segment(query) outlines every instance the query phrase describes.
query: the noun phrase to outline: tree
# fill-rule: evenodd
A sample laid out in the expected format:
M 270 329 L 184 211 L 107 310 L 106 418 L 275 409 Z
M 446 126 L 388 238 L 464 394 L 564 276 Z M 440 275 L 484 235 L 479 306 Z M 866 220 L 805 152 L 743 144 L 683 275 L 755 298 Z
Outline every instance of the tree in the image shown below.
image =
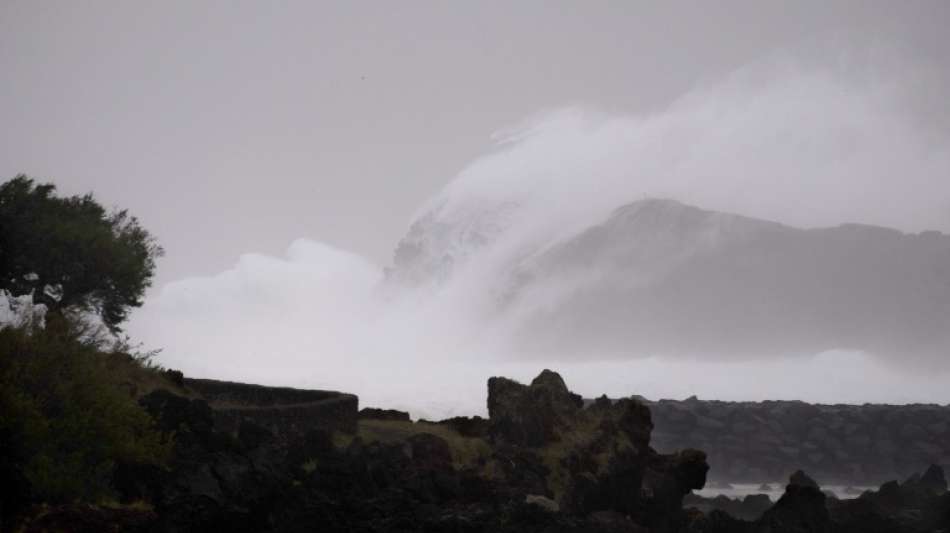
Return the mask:
M 49 313 L 58 314 L 91 312 L 98 316 L 111 333 L 121 332 L 120 324 L 125 321 L 131 308 L 141 306 L 144 292 L 151 284 L 155 268 L 155 261 L 164 252 L 154 239 L 127 210 L 108 211 L 89 194 L 81 196 L 57 197 L 54 184 L 39 184 L 22 174 L 0 185 L 0 288 L 15 296 L 32 293 L 35 301 L 46 305 Z

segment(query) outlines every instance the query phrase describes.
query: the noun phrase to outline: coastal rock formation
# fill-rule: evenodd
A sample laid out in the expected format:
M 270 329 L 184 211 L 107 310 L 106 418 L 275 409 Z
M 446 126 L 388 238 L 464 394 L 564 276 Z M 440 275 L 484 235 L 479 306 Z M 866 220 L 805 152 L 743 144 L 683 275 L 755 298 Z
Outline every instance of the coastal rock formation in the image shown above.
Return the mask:
M 832 529 L 831 519 L 825 504 L 826 496 L 820 489 L 817 483 L 801 471 L 796 471 L 791 477 L 783 495 L 755 524 L 753 531 L 757 533 L 830 533 Z
M 923 475 L 915 474 L 902 483 L 891 481 L 884 484 L 876 491 L 867 491 L 857 498 L 840 500 L 822 493 L 818 484 L 803 472 L 798 471 L 792 475 L 782 497 L 773 505 L 755 511 L 762 515 L 754 519 L 743 515 L 743 511 L 753 510 L 744 503 L 722 497 L 706 499 L 691 495 L 687 503 L 690 507 L 690 521 L 686 530 L 692 533 L 936 533 L 950 530 L 950 496 L 947 491 L 942 468 L 932 464 Z M 768 497 L 760 495 L 767 503 Z
M 125 465 L 118 469 L 116 485 L 124 501 L 146 500 L 153 505 L 147 527 L 160 531 L 226 530 L 231 531 L 558 531 L 681 532 L 689 520 L 681 505 L 684 495 L 703 486 L 708 468 L 703 453 L 692 449 L 662 456 L 650 448 L 651 419 L 648 407 L 636 399 L 612 402 L 603 397 L 587 407 L 556 372 L 545 370 L 527 386 L 504 378 L 492 378 L 488 385 L 489 419 L 459 417 L 440 422 L 410 421 L 399 412 L 376 409 L 359 411 L 349 395 L 205 382 L 185 381 L 180 394 L 160 389 L 141 399 L 164 433 L 175 437 L 174 459 L 170 471 Z M 287 405 L 291 410 L 314 409 L 319 424 L 306 424 L 284 414 Z
M 26 517 L 18 531 L 90 531 L 113 530 L 152 532 L 220 531 L 239 532 L 366 532 L 723 533 L 909 533 L 946 531 L 950 526 L 950 498 L 943 469 L 938 464 L 901 482 L 891 481 L 852 500 L 839 500 L 822 492 L 819 483 L 800 471 L 792 475 L 783 495 L 774 505 L 765 497 L 747 497 L 743 502 L 700 498 L 689 493 L 704 487 L 709 468 L 706 453 L 691 448 L 661 455 L 652 446 L 653 417 L 648 403 L 639 399 L 581 401 L 555 372 L 545 370 L 527 386 L 505 378 L 492 378 L 488 384 L 489 419 L 461 417 L 435 422 L 407 420 L 402 412 L 373 409 L 358 412 L 356 398 L 346 394 L 209 382 L 193 387 L 187 378 L 171 389 L 156 389 L 139 400 L 162 432 L 175 443 L 169 468 L 132 464 L 116 465 L 113 485 L 120 503 L 140 502 L 120 508 L 67 504 L 43 507 Z M 314 421 L 301 420 L 282 411 L 288 408 L 294 413 L 314 412 Z
M 549 370 L 545 370 L 527 386 L 505 378 L 491 378 L 488 385 L 489 437 L 495 448 L 493 460 L 501 471 L 517 485 L 525 471 L 535 471 L 533 489 L 553 498 L 561 510 L 581 516 L 592 516 L 601 513 L 618 513 L 633 524 L 656 531 L 676 531 L 686 519 L 681 510 L 682 498 L 692 490 L 704 487 L 707 466 L 703 452 L 690 450 L 668 455 L 660 455 L 650 448 L 650 434 L 653 426 L 649 410 L 640 400 L 628 399 L 612 402 L 604 397 L 586 407 L 580 396 L 570 392 L 560 375 Z M 522 466 L 515 469 L 505 469 L 505 463 Z
M 666 452 L 684 448 L 702 449 L 709 455 L 711 480 L 735 483 L 759 483 L 780 480 L 793 471 L 803 469 L 824 484 L 861 485 L 874 486 L 890 479 L 904 479 L 934 463 L 950 468 L 950 406 L 926 405 L 823 405 L 792 401 L 741 402 L 703 401 L 694 397 L 683 401 L 667 400 L 648 402 L 655 426 L 652 442 L 657 451 Z

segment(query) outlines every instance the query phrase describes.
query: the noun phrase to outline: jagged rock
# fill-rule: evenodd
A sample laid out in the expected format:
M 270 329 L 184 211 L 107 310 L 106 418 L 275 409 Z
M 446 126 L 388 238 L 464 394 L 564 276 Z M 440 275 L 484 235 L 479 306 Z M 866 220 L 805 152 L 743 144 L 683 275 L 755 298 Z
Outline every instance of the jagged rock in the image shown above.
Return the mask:
M 693 508 L 705 513 L 710 513 L 715 510 L 721 511 L 741 520 L 750 521 L 758 520 L 774 504 L 766 494 L 754 494 L 748 495 L 741 499 L 734 499 L 721 495 L 711 498 L 705 498 L 692 493 L 684 497 L 683 506 L 689 508 Z
M 820 489 L 819 485 L 811 478 L 801 470 L 798 470 L 790 476 L 789 486 L 806 487 L 817 489 Z
M 772 508 L 765 512 L 761 518 L 754 524 L 753 531 L 757 533 L 823 533 L 832 531 L 832 524 L 829 513 L 825 505 L 826 498 L 816 483 L 801 471 L 797 471 L 791 477 L 784 494 Z
M 648 407 L 641 401 L 634 399 L 621 399 L 613 405 L 615 411 L 620 411 L 621 415 L 618 422 L 619 429 L 625 433 L 635 448 L 639 450 L 644 450 L 648 449 L 653 428 L 652 416 Z
M 661 456 L 649 447 L 653 425 L 649 408 L 639 399 L 598 399 L 585 408 L 580 397 L 570 392 L 560 375 L 545 370 L 527 386 L 499 377 L 489 381 L 490 418 L 457 418 L 435 423 L 412 423 L 400 414 L 380 410 L 363 412 L 364 416 L 382 416 L 392 423 L 353 425 L 357 414 L 355 396 L 192 380 L 203 388 L 203 400 L 159 390 L 142 398 L 141 403 L 167 437 L 175 436 L 169 468 L 117 465 L 115 482 L 121 501 L 148 500 L 155 508 L 146 518 L 145 531 L 203 531 L 360 531 L 644 533 L 680 533 L 689 521 L 680 504 L 685 493 L 703 487 L 708 467 L 704 453 L 694 449 Z M 306 412 L 297 399 L 328 416 L 296 424 Z
M 940 493 L 947 491 L 947 481 L 945 477 L 943 468 L 938 465 L 932 464 L 928 468 L 919 481 L 919 485 L 923 488 Z
M 913 475 L 903 484 L 893 481 L 886 482 L 876 491 L 868 491 L 855 499 L 829 502 L 829 510 L 839 532 L 846 533 L 879 533 L 930 532 L 944 531 L 950 528 L 950 494 L 943 489 L 942 478 L 942 469 L 938 466 L 932 466 L 923 475 L 917 474 Z
M 709 467 L 706 461 L 705 453 L 697 450 L 685 450 L 671 455 L 652 455 L 643 483 L 643 489 L 646 494 L 643 503 L 645 510 L 642 522 L 655 531 L 677 531 L 685 525 L 687 517 L 681 512 L 683 498 L 693 490 L 703 489 Z
M 653 445 L 660 453 L 689 448 L 703 449 L 710 455 L 712 467 L 710 479 L 743 483 L 758 483 L 781 478 L 796 469 L 802 468 L 827 484 L 872 485 L 888 479 L 902 479 L 932 463 L 944 463 L 950 455 L 950 440 L 945 433 L 950 427 L 950 406 L 922 405 L 815 405 L 784 401 L 742 402 L 660 400 L 646 403 L 650 409 L 655 427 Z M 732 430 L 749 431 L 741 436 Z
M 539 447 L 559 440 L 561 429 L 569 424 L 576 413 L 584 404 L 580 396 L 572 393 L 568 390 L 562 378 L 556 373 L 545 369 L 528 387 L 507 378 L 493 377 L 488 381 L 488 408 L 490 423 L 489 434 L 492 439 L 523 446 Z

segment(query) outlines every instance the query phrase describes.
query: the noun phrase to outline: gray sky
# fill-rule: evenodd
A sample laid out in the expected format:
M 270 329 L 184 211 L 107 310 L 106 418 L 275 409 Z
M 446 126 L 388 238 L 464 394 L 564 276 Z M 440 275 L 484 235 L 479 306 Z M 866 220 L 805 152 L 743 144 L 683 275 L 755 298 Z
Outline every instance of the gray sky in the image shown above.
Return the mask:
M 937 65 L 950 65 L 950 2 L 730 2 L 726 3 L 542 2 L 279 2 L 65 2 L 4 0 L 0 5 L 0 177 L 22 172 L 52 180 L 68 193 L 94 191 L 104 202 L 130 208 L 159 238 L 168 253 L 160 265 L 158 283 L 223 270 L 242 252 L 281 253 L 293 239 L 304 237 L 337 245 L 385 265 L 414 211 L 471 160 L 491 148 L 491 133 L 539 112 L 575 103 L 623 113 L 655 113 L 690 89 L 776 49 L 840 32 L 898 40 Z

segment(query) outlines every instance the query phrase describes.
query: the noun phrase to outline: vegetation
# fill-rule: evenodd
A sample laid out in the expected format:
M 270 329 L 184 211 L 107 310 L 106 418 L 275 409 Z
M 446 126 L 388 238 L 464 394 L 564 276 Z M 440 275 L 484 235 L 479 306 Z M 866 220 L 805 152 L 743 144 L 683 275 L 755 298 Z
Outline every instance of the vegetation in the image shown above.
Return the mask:
M 52 504 L 80 502 L 107 503 L 115 496 L 112 486 L 113 472 L 117 464 L 165 464 L 172 444 L 137 401 L 139 396 L 165 384 L 160 371 L 148 363 L 148 356 L 131 356 L 126 341 L 114 342 L 131 308 L 140 306 L 162 250 L 148 232 L 126 210 L 107 212 L 91 195 L 58 197 L 53 184 L 39 184 L 22 175 L 0 185 L 0 291 L 13 296 L 32 295 L 33 302 L 47 306 L 45 328 L 35 323 L 13 325 L 0 323 L 0 476 L 6 485 L 0 492 L 0 530 L 19 509 L 34 503 Z M 111 339 L 96 334 L 89 325 L 111 333 Z
M 113 468 L 118 462 L 160 464 L 166 459 L 171 446 L 154 427 L 154 422 L 135 400 L 134 393 L 129 387 L 128 373 L 157 373 L 145 368 L 125 354 L 100 351 L 97 346 L 80 340 L 69 327 L 60 327 L 54 330 L 38 331 L 33 334 L 23 329 L 7 328 L 0 330 L 0 446 L 5 452 L 3 470 L 16 473 L 27 481 L 33 500 L 49 502 L 98 501 L 111 495 L 110 485 Z
M 483 459 L 491 456 L 491 450 L 488 444 L 482 439 L 462 436 L 454 430 L 445 426 L 433 423 L 369 419 L 359 421 L 358 436 L 362 438 L 364 442 L 403 442 L 410 436 L 420 433 L 428 433 L 441 438 L 448 443 L 455 467 L 472 466 L 478 463 L 479 459 Z M 337 442 L 338 447 L 343 443 Z
M 0 185 L 0 288 L 15 296 L 32 293 L 35 302 L 45 304 L 52 314 L 72 314 L 93 313 L 113 334 L 121 331 L 120 324 L 125 321 L 131 308 L 141 306 L 145 289 L 150 286 L 155 267 L 155 261 L 163 252 L 154 239 L 126 210 L 109 212 L 89 194 L 83 196 L 57 197 L 55 185 L 37 184 L 33 179 L 20 175 Z

